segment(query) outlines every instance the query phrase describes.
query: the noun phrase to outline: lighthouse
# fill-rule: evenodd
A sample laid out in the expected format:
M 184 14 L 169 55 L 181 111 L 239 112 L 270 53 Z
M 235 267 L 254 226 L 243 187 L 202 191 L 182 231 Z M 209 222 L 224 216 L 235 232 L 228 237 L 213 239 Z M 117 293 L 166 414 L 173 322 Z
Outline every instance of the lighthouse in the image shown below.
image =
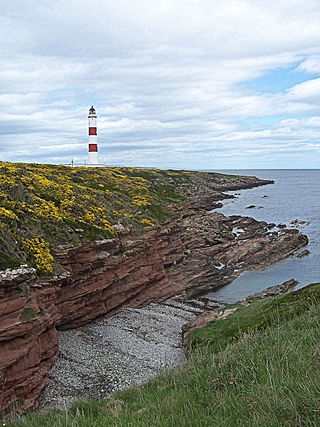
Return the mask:
M 93 106 L 89 109 L 88 120 L 88 165 L 98 165 L 98 154 L 97 133 L 97 117 L 95 108 Z

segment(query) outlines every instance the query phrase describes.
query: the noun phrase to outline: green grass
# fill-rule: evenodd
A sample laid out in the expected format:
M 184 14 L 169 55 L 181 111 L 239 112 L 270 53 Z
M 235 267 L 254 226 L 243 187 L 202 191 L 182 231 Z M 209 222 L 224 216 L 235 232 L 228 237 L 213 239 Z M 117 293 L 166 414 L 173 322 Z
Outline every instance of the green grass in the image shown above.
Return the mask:
M 19 266 L 20 264 L 20 260 L 16 258 L 11 257 L 9 254 L 2 251 L 0 251 L 0 265 L 2 269 L 10 268 L 14 268 Z
M 23 308 L 20 318 L 21 321 L 27 321 L 31 320 L 36 317 L 37 317 L 37 313 L 31 308 Z
M 71 408 L 62 411 L 54 410 L 39 414 L 35 413 L 10 421 L 5 421 L 8 426 L 185 426 L 320 426 L 320 310 L 320 284 L 315 284 L 295 293 L 255 302 L 250 307 L 242 307 L 228 319 L 214 322 L 196 334 L 192 334 L 193 351 L 187 363 L 175 370 L 166 372 L 143 386 L 116 393 L 110 398 L 97 401 L 76 402 Z
M 234 314 L 223 321 L 214 322 L 210 323 L 207 327 L 195 330 L 191 335 L 189 339 L 189 346 L 195 348 L 204 347 L 210 347 L 216 352 L 224 349 L 227 344 L 235 341 L 245 333 L 256 330 L 262 330 L 274 324 L 275 320 L 278 322 L 285 322 L 304 312 L 309 306 L 311 301 L 320 301 L 320 288 L 318 284 L 313 284 L 297 292 L 282 295 L 277 298 L 269 297 L 258 301 L 248 306 L 240 306 Z

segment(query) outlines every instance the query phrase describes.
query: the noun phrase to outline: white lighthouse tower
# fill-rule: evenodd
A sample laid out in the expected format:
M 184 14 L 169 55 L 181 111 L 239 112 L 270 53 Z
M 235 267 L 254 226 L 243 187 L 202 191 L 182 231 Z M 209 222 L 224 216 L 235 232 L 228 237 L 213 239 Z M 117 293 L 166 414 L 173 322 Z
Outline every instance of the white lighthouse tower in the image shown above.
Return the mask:
M 97 117 L 95 108 L 93 106 L 89 109 L 88 120 L 88 165 L 98 165 L 98 154 L 97 133 Z

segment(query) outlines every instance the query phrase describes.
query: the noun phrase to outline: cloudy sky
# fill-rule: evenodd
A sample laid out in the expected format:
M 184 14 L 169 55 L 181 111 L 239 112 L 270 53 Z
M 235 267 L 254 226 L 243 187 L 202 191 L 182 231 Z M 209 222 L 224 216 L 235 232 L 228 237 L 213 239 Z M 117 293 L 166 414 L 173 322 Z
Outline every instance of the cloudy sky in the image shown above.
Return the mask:
M 320 168 L 320 1 L 316 0 L 66 0 L 0 0 L 0 160 L 51 163 L 85 161 L 87 154 L 87 116 L 89 106 L 95 105 L 98 115 L 99 160 L 109 165 L 169 167 L 195 169 L 278 168 Z

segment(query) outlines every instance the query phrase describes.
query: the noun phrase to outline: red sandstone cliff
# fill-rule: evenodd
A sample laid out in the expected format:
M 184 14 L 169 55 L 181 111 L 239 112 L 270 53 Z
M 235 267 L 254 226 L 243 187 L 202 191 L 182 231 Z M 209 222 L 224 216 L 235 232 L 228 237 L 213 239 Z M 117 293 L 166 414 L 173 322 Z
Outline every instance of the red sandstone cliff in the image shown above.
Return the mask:
M 56 324 L 55 286 L 51 284 L 41 286 L 34 282 L 35 275 L 33 269 L 20 268 L 9 274 L 1 274 L 0 299 L 0 404 L 1 410 L 18 408 L 22 410 L 34 406 L 35 400 L 48 383 L 47 372 L 56 359 L 58 352 L 58 346 Z
M 48 383 L 47 373 L 58 354 L 57 328 L 72 328 L 80 326 L 99 316 L 114 314 L 126 306 L 139 307 L 154 301 L 160 301 L 175 294 L 183 292 L 190 296 L 228 283 L 245 269 L 263 267 L 285 257 L 307 243 L 307 238 L 294 230 L 273 230 L 273 225 L 237 216 L 228 218 L 220 214 L 192 210 L 179 214 L 159 227 L 150 228 L 142 237 L 135 238 L 128 236 L 117 239 L 101 241 L 69 249 L 56 255 L 65 272 L 62 276 L 36 282 L 33 269 L 20 269 L 15 272 L 0 274 L 0 365 L 1 385 L 0 406 L 3 411 L 23 410 L 37 406 L 41 392 Z

